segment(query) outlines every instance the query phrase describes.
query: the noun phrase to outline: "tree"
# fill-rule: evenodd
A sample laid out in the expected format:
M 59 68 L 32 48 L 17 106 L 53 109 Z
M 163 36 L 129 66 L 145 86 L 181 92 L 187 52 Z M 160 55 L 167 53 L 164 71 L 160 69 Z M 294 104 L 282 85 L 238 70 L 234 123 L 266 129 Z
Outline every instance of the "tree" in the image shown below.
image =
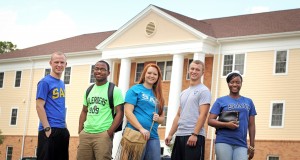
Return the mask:
M 11 42 L 7 41 L 0 41 L 0 54 L 1 54 L 13 51 L 17 49 L 17 45 L 15 45 Z

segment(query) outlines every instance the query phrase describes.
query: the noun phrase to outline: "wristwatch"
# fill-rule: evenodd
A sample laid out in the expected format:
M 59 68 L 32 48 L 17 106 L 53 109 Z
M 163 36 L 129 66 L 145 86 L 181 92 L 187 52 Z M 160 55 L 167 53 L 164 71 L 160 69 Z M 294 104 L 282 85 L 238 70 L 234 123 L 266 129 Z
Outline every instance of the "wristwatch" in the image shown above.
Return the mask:
M 51 128 L 49 127 L 47 127 L 43 129 L 45 130 L 43 131 L 47 132 L 51 130 Z
M 195 136 L 199 136 L 195 133 L 191 133 L 191 135 Z

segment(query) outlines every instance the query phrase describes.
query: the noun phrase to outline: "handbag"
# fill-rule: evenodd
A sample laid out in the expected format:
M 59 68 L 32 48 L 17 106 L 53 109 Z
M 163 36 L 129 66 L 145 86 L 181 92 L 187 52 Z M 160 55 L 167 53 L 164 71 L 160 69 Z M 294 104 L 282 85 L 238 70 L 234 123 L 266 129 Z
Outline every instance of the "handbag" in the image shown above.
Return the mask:
M 142 156 L 143 152 L 147 142 L 144 138 L 143 134 L 138 131 L 135 130 L 128 127 L 126 127 L 123 133 L 123 134 L 115 159 L 118 160 L 140 160 Z M 152 124 L 149 132 L 151 133 L 152 128 L 154 124 L 154 121 L 152 121 Z
M 147 141 L 145 140 L 143 136 L 140 132 L 130 128 L 126 127 L 124 131 L 123 136 L 120 143 L 121 147 L 119 151 L 117 152 L 120 152 L 117 158 L 115 159 L 126 160 L 140 160 L 141 157 L 145 147 Z
M 218 121 L 224 122 L 237 121 L 239 120 L 239 112 L 237 111 L 223 111 L 219 114 Z

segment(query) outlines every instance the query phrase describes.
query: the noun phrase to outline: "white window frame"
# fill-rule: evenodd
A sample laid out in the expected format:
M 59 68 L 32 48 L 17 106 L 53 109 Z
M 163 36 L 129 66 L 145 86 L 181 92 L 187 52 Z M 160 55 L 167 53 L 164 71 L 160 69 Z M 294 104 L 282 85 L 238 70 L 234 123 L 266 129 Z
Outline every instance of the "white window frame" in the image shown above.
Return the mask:
M 267 160 L 270 160 L 271 157 L 278 157 L 278 160 L 280 160 L 280 157 L 277 155 L 267 155 Z
M 93 64 L 91 65 L 90 66 L 90 74 L 89 83 L 92 84 L 96 82 L 96 80 L 94 76 L 94 69 L 95 65 Z
M 46 75 L 47 70 L 50 70 L 49 75 L 51 72 L 51 68 L 45 68 L 44 71 L 44 78 Z M 47 73 L 47 75 L 48 75 L 48 74 Z
M 70 66 L 68 67 L 66 67 L 64 73 L 64 77 L 63 75 L 64 80 L 63 80 L 65 84 L 66 85 L 70 85 L 71 83 L 72 67 Z M 66 73 L 66 69 L 69 68 L 70 68 L 69 82 L 70 83 L 65 83 Z
M 187 69 L 186 80 L 190 80 L 189 71 L 189 66 L 192 61 L 193 63 L 193 59 L 188 59 L 187 65 Z
M 233 56 L 232 69 L 229 73 L 238 69 L 235 69 L 236 63 L 235 65 L 236 61 L 236 55 L 240 55 L 243 54 L 244 56 L 243 72 L 243 73 L 240 74 L 243 76 L 244 76 L 246 72 L 246 64 L 247 54 L 246 52 L 244 53 L 239 53 L 227 54 L 223 54 L 222 61 L 221 77 L 224 77 L 222 78 L 226 77 L 226 76 L 228 73 L 225 75 L 223 75 L 224 69 L 224 64 L 225 56 L 230 55 L 232 55 Z
M 4 84 L 5 76 L 5 72 L 0 72 L 1 73 L 3 73 L 3 77 L 2 82 L 3 83 L 1 88 L 0 86 L 0 89 L 4 88 Z
M 284 128 L 285 111 L 285 101 L 283 100 L 275 100 L 277 101 L 272 101 L 270 105 L 270 110 L 269 127 L 272 128 Z M 273 105 L 276 103 L 281 103 L 283 104 L 282 113 L 282 125 L 280 126 L 272 126 L 272 121 L 273 109 Z
M 139 64 L 143 64 L 143 68 L 140 73 L 140 77 L 142 74 L 143 70 L 145 67 L 145 63 L 143 62 L 136 62 L 135 73 L 134 82 L 137 83 L 138 83 L 138 82 L 140 78 L 138 80 L 137 77 L 137 72 L 138 66 Z
M 8 148 L 12 148 L 11 158 L 13 158 L 13 146 L 7 146 L 6 149 L 6 154 L 5 158 L 8 159 Z
M 19 112 L 19 108 L 17 107 L 12 107 L 11 109 L 9 122 L 9 126 L 17 126 L 18 122 L 17 124 L 18 121 Z M 16 123 L 16 124 L 11 124 L 12 120 L 11 122 L 12 114 L 13 109 L 17 109 Z
M 37 157 L 37 146 L 35 146 L 34 156 Z
M 162 80 L 165 81 L 170 81 L 171 80 L 171 76 L 170 79 L 166 79 L 166 72 L 167 64 L 168 62 L 172 62 L 172 64 L 171 69 L 173 65 L 173 61 L 172 60 L 168 60 L 166 61 L 157 61 L 156 63 L 158 66 L 158 63 L 164 62 L 164 66 L 163 71 L 161 68 L 162 76 Z M 171 75 L 172 73 L 172 68 L 171 70 Z
M 20 88 L 21 87 L 22 79 L 22 74 L 23 76 L 22 71 L 18 70 L 19 71 L 15 71 L 15 77 L 14 86 L 13 84 L 14 88 Z M 17 76 L 17 72 L 21 72 L 20 81 L 20 85 L 18 86 L 16 86 L 16 82 L 17 78 L 16 80 Z
M 273 71 L 273 75 L 287 75 L 288 74 L 288 70 L 289 58 L 289 50 L 275 50 L 274 53 L 274 58 Z M 286 67 L 285 65 L 286 69 L 285 73 L 276 73 L 276 68 L 277 54 L 278 52 L 282 52 L 280 51 L 286 51 L 287 55 L 286 53 Z

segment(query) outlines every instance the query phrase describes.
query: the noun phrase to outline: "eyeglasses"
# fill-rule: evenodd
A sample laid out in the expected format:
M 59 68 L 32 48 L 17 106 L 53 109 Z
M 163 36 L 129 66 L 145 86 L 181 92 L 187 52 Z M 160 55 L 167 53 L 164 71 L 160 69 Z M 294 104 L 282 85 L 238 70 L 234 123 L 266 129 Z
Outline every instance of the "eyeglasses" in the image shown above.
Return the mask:
M 94 68 L 94 71 L 106 72 L 107 70 L 108 69 L 102 68 Z

